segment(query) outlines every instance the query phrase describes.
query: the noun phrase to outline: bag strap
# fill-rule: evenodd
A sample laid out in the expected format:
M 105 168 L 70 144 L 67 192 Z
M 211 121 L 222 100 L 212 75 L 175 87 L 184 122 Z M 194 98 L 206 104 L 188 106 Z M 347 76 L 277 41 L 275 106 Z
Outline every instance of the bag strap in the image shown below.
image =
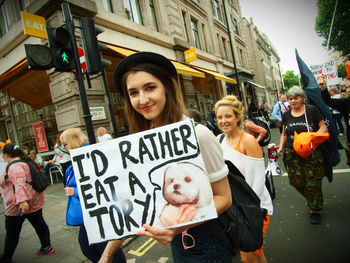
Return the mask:
M 7 164 L 5 171 L 6 171 L 5 176 L 5 180 L 8 179 L 8 170 L 11 165 L 15 163 L 20 162 L 26 163 L 26 161 L 22 160 L 15 160 L 11 161 L 11 162 Z
M 304 106 L 305 110 L 304 113 L 306 122 L 307 130 L 308 134 L 310 132 L 308 120 L 307 115 L 307 108 L 305 104 Z M 313 146 L 312 141 L 310 141 L 311 151 L 313 158 L 314 156 L 314 150 Z
M 223 132 L 221 135 L 220 133 L 219 142 L 222 143 L 225 137 L 225 135 Z

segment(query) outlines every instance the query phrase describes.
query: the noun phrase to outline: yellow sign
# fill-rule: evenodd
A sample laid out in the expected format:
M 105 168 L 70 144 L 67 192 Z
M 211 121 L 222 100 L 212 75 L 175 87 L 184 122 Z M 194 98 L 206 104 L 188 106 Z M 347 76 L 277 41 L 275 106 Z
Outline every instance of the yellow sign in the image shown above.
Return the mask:
M 46 21 L 44 17 L 21 11 L 21 15 L 24 28 L 24 31 L 25 35 L 35 36 L 40 38 L 47 39 L 46 26 Z
M 186 63 L 188 63 L 197 59 L 197 57 L 196 53 L 195 48 L 191 48 L 191 49 L 184 51 L 185 59 Z

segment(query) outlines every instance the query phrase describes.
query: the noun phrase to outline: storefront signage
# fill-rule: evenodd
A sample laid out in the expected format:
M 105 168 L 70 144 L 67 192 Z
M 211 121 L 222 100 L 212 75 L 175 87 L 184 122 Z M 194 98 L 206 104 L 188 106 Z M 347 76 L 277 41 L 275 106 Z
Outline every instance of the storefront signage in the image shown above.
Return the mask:
M 33 127 L 37 149 L 38 152 L 44 152 L 49 150 L 49 149 L 45 132 L 44 124 L 43 122 L 39 122 L 34 124 L 33 123 Z
M 22 20 L 24 28 L 24 32 L 26 36 L 27 35 L 37 37 L 44 39 L 47 39 L 46 26 L 46 21 L 44 17 L 25 12 L 21 11 Z

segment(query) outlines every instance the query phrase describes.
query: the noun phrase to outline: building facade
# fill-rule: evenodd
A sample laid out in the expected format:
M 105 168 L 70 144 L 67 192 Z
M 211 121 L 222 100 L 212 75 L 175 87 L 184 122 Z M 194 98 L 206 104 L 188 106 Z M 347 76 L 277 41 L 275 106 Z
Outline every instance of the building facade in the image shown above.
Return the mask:
M 113 65 L 106 67 L 107 87 L 99 74 L 90 77 L 91 85 L 85 80 L 85 87 L 89 106 L 92 111 L 96 110 L 103 117 L 93 116 L 92 120 L 94 131 L 100 126 L 105 126 L 110 133 L 114 132 L 111 120 L 115 118 L 118 131 L 126 129 L 122 100 L 113 87 L 113 77 L 114 69 L 123 58 L 137 51 L 148 51 L 160 53 L 170 59 L 174 64 L 179 74 L 178 81 L 182 88 L 187 107 L 198 109 L 205 117 L 215 102 L 226 94 L 234 94 L 246 104 L 247 94 L 245 89 L 247 81 L 256 82 L 253 77 L 262 69 L 253 67 L 250 40 L 246 24 L 242 16 L 238 0 L 75 0 L 64 1 L 69 4 L 74 21 L 77 43 L 81 46 L 81 33 L 79 29 L 79 20 L 83 17 L 92 17 L 96 25 L 101 26 L 105 31 L 97 36 L 100 41 L 108 45 L 108 49 L 103 52 L 103 57 L 111 61 Z M 47 27 L 59 27 L 64 23 L 61 8 L 61 1 L 53 0 L 5 0 L 0 3 L 0 21 L 1 25 L 0 40 L 0 89 L 2 93 L 0 100 L 1 109 L 0 122 L 0 140 L 4 140 L 8 137 L 20 144 L 33 148 L 35 143 L 32 123 L 43 121 L 51 145 L 56 133 L 70 127 L 80 127 L 85 129 L 85 121 L 80 96 L 81 94 L 73 73 L 56 72 L 52 69 L 44 71 L 29 70 L 23 44 L 47 44 L 47 40 L 29 36 L 24 33 L 21 11 L 45 17 Z M 197 60 L 185 64 L 184 51 L 195 47 Z M 270 75 L 271 88 L 275 79 Z M 236 81 L 236 68 L 239 79 L 239 86 Z M 113 108 L 110 113 L 109 100 Z M 275 63 L 279 62 L 277 52 Z M 110 101 L 106 92 L 110 94 Z M 266 77 L 260 81 L 266 81 Z

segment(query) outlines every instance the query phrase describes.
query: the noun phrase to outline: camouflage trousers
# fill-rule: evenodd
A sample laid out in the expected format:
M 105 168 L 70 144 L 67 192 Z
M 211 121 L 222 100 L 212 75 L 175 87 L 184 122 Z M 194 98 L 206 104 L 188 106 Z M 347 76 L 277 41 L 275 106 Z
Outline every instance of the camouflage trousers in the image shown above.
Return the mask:
M 286 169 L 287 169 L 290 185 L 294 186 L 297 191 L 306 198 L 308 208 L 310 212 L 321 213 L 323 206 L 322 181 L 324 174 L 324 159 L 321 150 L 317 149 L 316 150 L 313 157 L 311 154 L 308 158 L 303 158 L 296 153 L 294 149 L 290 148 L 286 148 L 284 154 L 283 158 Z

